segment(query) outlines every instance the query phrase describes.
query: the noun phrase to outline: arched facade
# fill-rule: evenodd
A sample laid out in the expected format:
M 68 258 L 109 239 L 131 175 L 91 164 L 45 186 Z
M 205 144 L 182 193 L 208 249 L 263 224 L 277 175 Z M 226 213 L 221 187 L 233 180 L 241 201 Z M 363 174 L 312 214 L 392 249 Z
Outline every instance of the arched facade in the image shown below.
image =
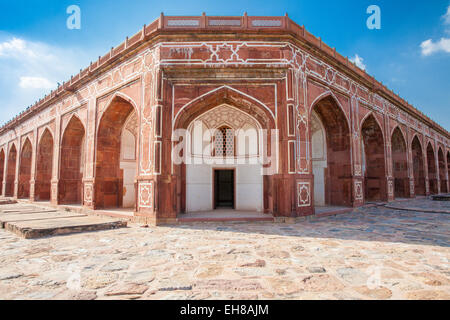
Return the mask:
M 320 198 L 316 200 L 318 205 L 327 205 L 348 206 L 352 206 L 352 183 L 351 160 L 351 147 L 350 130 L 346 116 L 333 97 L 328 96 L 316 102 L 312 110 L 312 139 L 314 184 Z
M 63 204 L 82 204 L 83 196 L 82 190 L 83 186 L 83 182 L 85 158 L 85 131 L 84 126 L 80 119 L 77 116 L 73 115 L 67 125 L 62 136 L 59 170 L 58 203 Z
M 128 207 L 135 208 L 135 191 L 134 184 L 136 169 L 135 159 L 136 151 L 136 142 L 135 135 L 137 134 L 136 121 L 136 112 L 132 104 L 119 96 L 116 96 L 111 102 L 103 114 L 98 127 L 96 149 L 95 186 L 95 199 L 94 204 L 95 208 L 117 208 Z
M 26 138 L 21 151 L 19 163 L 20 163 L 19 168 L 19 175 L 18 194 L 18 198 L 25 199 L 30 198 L 30 185 L 32 164 L 32 160 L 33 154 L 32 145 L 29 139 Z
M 415 194 L 418 195 L 423 196 L 427 194 L 426 182 L 425 167 L 424 155 L 422 147 L 420 142 L 417 136 L 414 136 L 412 143 L 412 162 L 413 168 L 414 186 Z
M 44 133 L 40 139 L 37 153 L 36 168 L 35 195 L 35 200 L 40 201 L 51 201 L 51 186 L 53 167 L 54 145 L 54 140 L 52 135 L 49 129 L 45 129 Z
M 394 194 L 395 198 L 406 198 L 410 196 L 410 192 L 409 187 L 410 185 L 408 168 L 407 149 L 406 141 L 400 128 L 396 127 L 393 132 L 391 139 L 391 143 L 392 165 L 394 180 Z
M 361 127 L 362 145 L 364 151 L 363 164 L 365 199 L 369 201 L 380 201 L 388 199 L 387 194 L 385 148 L 385 142 L 382 130 L 374 116 L 370 114 L 363 122 Z
M 2 195 L 52 203 L 56 205 L 80 205 L 86 213 L 117 208 L 149 223 L 157 224 L 177 221 L 185 213 L 203 211 L 215 215 L 216 209 L 258 212 L 282 220 L 313 215 L 321 210 L 337 207 L 356 207 L 372 201 L 384 201 L 448 191 L 450 133 L 423 115 L 380 83 L 286 17 L 162 17 L 117 47 L 0 129 L 0 173 Z
M 12 144 L 8 153 L 7 171 L 6 180 L 5 195 L 9 197 L 11 197 L 15 195 L 15 188 L 16 172 L 17 154 L 17 150 L 15 144 Z

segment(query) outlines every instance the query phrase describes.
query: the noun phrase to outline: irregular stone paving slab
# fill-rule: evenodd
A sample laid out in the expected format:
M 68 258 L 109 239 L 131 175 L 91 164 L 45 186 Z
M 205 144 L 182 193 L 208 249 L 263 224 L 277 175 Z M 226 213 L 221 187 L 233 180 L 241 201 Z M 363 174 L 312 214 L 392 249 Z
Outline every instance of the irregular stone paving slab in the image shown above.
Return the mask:
M 410 211 L 432 213 L 439 213 L 450 214 L 450 201 L 433 201 L 429 199 L 422 199 L 420 200 L 416 199 L 412 199 L 407 201 L 399 201 L 387 204 L 386 207 L 390 209 L 405 210 Z
M 5 207 L 1 208 L 0 206 L 0 214 L 17 213 L 37 212 L 44 211 L 57 211 L 53 209 L 39 207 L 33 206 L 11 206 L 9 207 Z
M 5 205 L 15 204 L 18 202 L 14 200 L 2 200 L 4 199 L 0 200 L 0 206 Z
M 127 226 L 127 222 L 115 219 L 102 218 L 90 216 L 83 216 L 85 217 L 63 218 L 44 220 L 14 222 L 9 222 L 5 224 L 5 229 L 27 239 L 34 239 L 49 236 L 62 235 L 66 234 L 113 229 L 122 228 Z
M 67 218 L 84 217 L 87 215 L 82 214 L 59 212 L 42 212 L 42 213 L 12 214 L 0 215 L 0 228 L 4 228 L 6 223 L 19 222 L 54 219 Z
M 0 217 L 2 217 L 12 215 L 24 215 L 42 213 L 52 213 L 59 212 L 56 210 L 44 210 L 46 209 L 40 210 L 36 210 L 32 209 L 34 210 L 28 210 L 8 211 L 0 213 Z
M 147 299 L 152 300 L 183 299 L 276 299 L 396 299 L 450 299 L 450 215 L 394 210 L 383 207 L 357 208 L 354 213 L 316 219 L 287 225 L 275 223 L 198 223 L 183 225 L 143 228 L 137 224 L 131 224 L 129 228 L 48 238 L 25 240 L 5 230 L 0 230 L 0 299 Z

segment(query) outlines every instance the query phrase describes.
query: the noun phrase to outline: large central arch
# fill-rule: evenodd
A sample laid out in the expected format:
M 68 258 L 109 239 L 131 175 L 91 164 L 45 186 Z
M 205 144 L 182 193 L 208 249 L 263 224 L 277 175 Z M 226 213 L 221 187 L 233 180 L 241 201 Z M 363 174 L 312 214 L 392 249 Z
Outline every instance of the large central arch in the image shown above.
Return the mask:
M 252 123 L 256 123 L 258 128 L 266 130 L 267 134 L 262 140 L 260 154 L 269 157 L 271 162 L 268 166 L 276 164 L 277 160 L 272 156 L 271 145 L 271 130 L 276 128 L 274 115 L 270 109 L 259 101 L 237 90 L 225 86 L 211 91 L 193 100 L 181 108 L 176 115 L 173 123 L 174 137 L 173 150 L 175 153 L 173 156 L 182 158 L 181 163 L 174 163 L 173 168 L 173 173 L 176 180 L 176 213 L 185 213 L 190 210 L 187 203 L 188 186 L 196 176 L 190 168 L 187 168 L 186 161 L 189 156 L 185 149 L 176 154 L 180 142 L 186 144 L 188 139 L 182 134 L 178 136 L 179 129 L 188 131 L 195 120 L 201 118 L 213 109 L 222 107 L 231 108 L 235 110 L 244 117 L 252 118 Z M 245 172 L 241 167 L 235 170 L 235 182 L 241 181 L 242 179 L 247 180 L 244 184 L 249 184 L 261 185 L 261 184 L 255 180 L 262 179 L 262 195 L 263 200 L 260 208 L 266 213 L 271 213 L 274 207 L 275 200 L 273 190 L 273 176 L 269 175 L 262 175 L 261 171 L 254 174 L 252 170 Z M 232 121 L 224 121 L 215 123 L 210 129 L 218 129 L 227 128 L 233 130 Z M 207 168 L 208 174 L 213 173 L 208 171 L 222 168 L 227 170 L 231 168 L 228 164 L 223 165 L 213 165 Z M 242 193 L 241 197 L 251 197 L 251 194 L 246 195 Z M 239 201 L 237 209 L 239 209 Z M 217 120 L 222 117 L 217 117 Z M 209 190 L 208 195 L 204 195 L 209 197 Z
M 394 181 L 394 196 L 397 198 L 404 198 L 409 196 L 409 177 L 408 172 L 407 149 L 406 142 L 402 133 L 399 127 L 396 127 L 393 132 L 391 140 L 392 156 L 392 162 Z
M 365 185 L 365 198 L 369 201 L 387 200 L 387 184 L 385 168 L 385 153 L 384 151 L 385 147 L 383 134 L 380 126 L 373 115 L 371 113 L 364 121 L 361 127 L 361 129 L 365 159 L 364 169 Z
M 351 160 L 351 141 L 349 125 L 346 116 L 335 99 L 331 95 L 323 98 L 313 105 L 311 112 L 312 118 L 325 131 L 322 135 L 322 139 L 313 139 L 312 150 L 323 150 L 323 155 L 322 160 L 313 159 L 313 166 L 316 171 L 314 177 L 315 191 L 324 190 L 324 194 L 322 203 L 315 203 L 321 205 L 327 205 L 348 206 L 352 206 L 352 183 Z M 326 168 L 322 165 L 316 165 L 321 161 L 326 161 Z M 313 132 L 313 138 L 317 136 L 317 132 Z M 321 185 L 325 186 L 321 189 L 318 189 Z
M 414 179 L 415 195 L 422 195 L 422 196 L 426 195 L 426 191 L 425 172 L 424 165 L 423 152 L 421 144 L 417 136 L 414 136 L 411 146 L 412 153 L 412 157 L 413 171 Z
M 59 203 L 64 204 L 82 204 L 82 188 L 84 155 L 85 135 L 85 130 L 83 124 L 77 116 L 73 115 L 68 124 L 63 135 L 61 147 L 60 175 L 59 180 L 58 195 Z
M 53 151 L 54 145 L 53 138 L 49 130 L 46 128 L 40 140 L 37 155 L 36 174 L 35 195 L 35 199 L 39 201 L 49 201 L 51 196 L 51 182 L 52 178 L 53 158 Z
M 427 160 L 428 172 L 429 186 L 429 190 L 430 194 L 437 194 L 438 192 L 437 175 L 436 160 L 434 150 L 431 144 L 432 143 L 428 143 L 427 148 Z
M 14 143 L 11 147 L 8 155 L 7 170 L 6 184 L 5 191 L 5 196 L 11 197 L 14 196 L 14 192 L 15 180 L 16 172 L 17 150 L 15 145 Z
M 438 155 L 439 172 L 440 188 L 440 193 L 446 193 L 448 192 L 447 187 L 446 170 L 444 154 L 441 148 L 439 146 Z
M 134 186 L 136 171 L 136 121 L 127 121 L 131 118 L 136 116 L 136 112 L 132 103 L 119 96 L 115 96 L 103 114 L 99 124 L 97 135 L 96 153 L 95 188 L 95 208 L 117 208 L 124 207 L 135 208 L 136 192 Z
M 29 139 L 27 138 L 22 148 L 20 158 L 19 177 L 18 194 L 18 198 L 30 198 L 30 183 L 31 177 L 32 155 L 32 145 Z

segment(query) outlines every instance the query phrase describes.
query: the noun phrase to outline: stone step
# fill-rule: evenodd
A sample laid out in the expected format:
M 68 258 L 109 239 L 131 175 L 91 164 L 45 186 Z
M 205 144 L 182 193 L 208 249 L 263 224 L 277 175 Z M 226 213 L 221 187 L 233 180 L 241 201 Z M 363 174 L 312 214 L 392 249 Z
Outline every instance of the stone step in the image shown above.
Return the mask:
M 450 201 L 450 194 L 440 194 L 438 195 L 433 195 L 431 196 L 432 200 L 437 201 Z
M 35 239 L 44 237 L 86 232 L 123 228 L 127 226 L 127 222 L 123 220 L 103 218 L 91 216 L 83 216 L 81 217 L 61 218 L 37 220 L 12 222 L 5 223 L 5 229 L 14 233 L 26 239 Z
M 55 219 L 66 218 L 83 217 L 87 215 L 61 212 L 58 212 L 54 211 L 41 212 L 29 213 L 18 213 L 0 214 L 0 228 L 4 228 L 6 223 L 19 222 L 31 221 L 42 220 Z

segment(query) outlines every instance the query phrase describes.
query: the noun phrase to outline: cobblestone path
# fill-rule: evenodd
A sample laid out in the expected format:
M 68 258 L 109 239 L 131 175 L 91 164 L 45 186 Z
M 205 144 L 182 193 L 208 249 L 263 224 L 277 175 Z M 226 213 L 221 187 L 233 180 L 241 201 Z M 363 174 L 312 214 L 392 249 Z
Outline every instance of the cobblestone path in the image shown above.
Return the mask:
M 0 229 L 0 299 L 450 299 L 450 216 L 445 214 L 398 211 L 382 207 L 360 208 L 353 213 L 292 224 L 254 223 L 197 223 L 188 225 L 144 228 L 131 224 L 130 228 L 32 240 L 25 240 Z

